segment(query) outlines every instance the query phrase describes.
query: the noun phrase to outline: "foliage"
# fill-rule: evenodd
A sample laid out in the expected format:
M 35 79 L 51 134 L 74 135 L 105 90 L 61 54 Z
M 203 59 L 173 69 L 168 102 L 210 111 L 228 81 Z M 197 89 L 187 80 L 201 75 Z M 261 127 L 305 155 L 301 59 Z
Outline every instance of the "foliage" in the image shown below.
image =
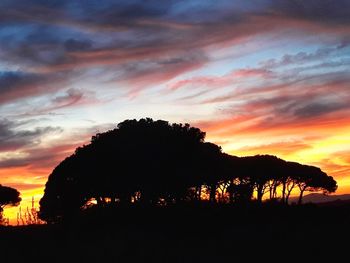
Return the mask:
M 3 210 L 5 206 L 15 206 L 19 205 L 20 201 L 21 201 L 20 194 L 16 189 L 10 187 L 4 186 L 3 187 L 0 183 L 0 224 L 8 224 L 8 220 L 4 218 L 3 217 Z
M 304 165 L 293 162 L 288 162 L 274 156 L 266 155 L 249 156 L 240 158 L 223 153 L 220 147 L 212 143 L 205 142 L 205 133 L 187 124 L 171 124 L 162 120 L 154 121 L 148 118 L 139 120 L 127 120 L 118 124 L 115 129 L 93 136 L 90 144 L 77 148 L 74 154 L 68 157 L 57 166 L 50 175 L 45 188 L 45 193 L 40 202 L 40 218 L 49 222 L 57 222 L 63 218 L 67 218 L 94 203 L 101 207 L 108 205 L 130 205 L 134 203 L 145 205 L 169 205 L 205 199 L 211 202 L 231 202 L 246 203 L 252 200 L 254 191 L 257 195 L 257 201 L 262 202 L 264 194 L 269 193 L 271 199 L 278 199 L 283 203 L 288 203 L 288 199 L 291 193 L 297 186 L 300 190 L 300 202 L 305 191 L 323 191 L 327 193 L 334 192 L 337 187 L 335 180 L 316 167 Z M 277 190 L 282 188 L 280 197 Z
M 19 205 L 20 201 L 21 201 L 20 194 L 16 189 L 10 187 L 4 186 L 3 187 L 0 183 L 0 209 L 2 210 L 5 206 L 9 205 L 10 206 L 15 206 Z

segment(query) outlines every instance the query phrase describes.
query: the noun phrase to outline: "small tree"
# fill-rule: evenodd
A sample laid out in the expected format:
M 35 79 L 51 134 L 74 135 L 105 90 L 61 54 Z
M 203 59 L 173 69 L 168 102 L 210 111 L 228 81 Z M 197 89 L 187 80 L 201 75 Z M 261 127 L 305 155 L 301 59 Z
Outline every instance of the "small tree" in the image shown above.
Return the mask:
M 15 206 L 19 205 L 20 201 L 21 201 L 20 194 L 16 189 L 10 187 L 4 186 L 3 187 L 0 183 L 0 219 L 3 219 L 3 210 L 5 206 Z

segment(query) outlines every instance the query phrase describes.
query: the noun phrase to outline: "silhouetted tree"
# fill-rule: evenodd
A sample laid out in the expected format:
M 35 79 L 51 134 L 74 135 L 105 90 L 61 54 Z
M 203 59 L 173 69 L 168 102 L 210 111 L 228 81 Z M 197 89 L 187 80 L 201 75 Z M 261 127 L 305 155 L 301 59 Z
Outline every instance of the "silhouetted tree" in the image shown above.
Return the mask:
M 250 181 L 249 177 L 239 177 L 232 180 L 228 188 L 228 191 L 230 195 L 230 202 L 233 203 L 239 203 L 241 204 L 250 202 L 253 196 L 254 188 L 254 184 Z
M 4 186 L 0 184 L 0 219 L 1 219 L 3 215 L 2 215 L 4 207 L 7 206 L 17 206 L 21 202 L 20 193 L 15 189 L 10 187 Z
M 282 175 L 279 180 L 282 185 L 282 197 L 281 199 L 282 203 L 288 204 L 290 195 L 297 185 L 299 176 L 298 175 L 302 170 L 303 168 L 301 164 L 294 162 L 286 162 L 285 168 Z
M 255 190 L 257 201 L 261 203 L 265 193 L 270 192 L 270 199 L 278 199 L 277 190 L 280 186 L 282 190 L 281 202 L 287 203 L 292 191 L 298 186 L 300 193 L 300 202 L 305 191 L 317 191 L 334 192 L 336 188 L 336 182 L 318 168 L 285 161 L 275 156 L 267 155 L 260 155 L 245 157 L 237 157 L 223 153 L 221 147 L 212 143 L 205 142 L 205 133 L 187 124 L 171 124 L 162 120 L 154 121 L 149 118 L 137 120 L 127 120 L 118 124 L 116 128 L 103 133 L 99 133 L 92 137 L 90 143 L 77 148 L 73 154 L 61 162 L 51 173 L 46 184 L 44 195 L 40 202 L 40 218 L 50 222 L 57 222 L 64 217 L 68 217 L 93 203 L 101 207 L 108 205 L 130 205 L 135 202 L 144 205 L 169 205 L 184 202 L 201 201 L 202 192 L 210 202 L 214 203 L 218 202 L 243 203 L 251 201 Z
M 73 213 L 78 210 L 91 200 L 93 200 L 102 206 L 107 202 L 112 203 L 127 204 L 133 202 L 139 202 L 145 204 L 155 204 L 162 203 L 168 204 L 186 201 L 189 187 L 199 187 L 206 182 L 216 183 L 211 178 L 215 178 L 213 174 L 220 166 L 214 160 L 220 160 L 221 150 L 217 145 L 204 143 L 205 133 L 187 124 L 170 124 L 163 120 L 154 121 L 150 119 L 142 119 L 138 120 L 127 120 L 118 124 L 117 128 L 104 133 L 100 133 L 92 137 L 90 144 L 77 148 L 74 154 L 67 158 L 57 166 L 49 177 L 43 198 L 40 202 L 40 217 L 45 220 L 57 221 L 64 215 Z
M 216 202 L 216 197 L 217 189 L 219 185 L 222 178 L 223 171 L 224 167 L 224 158 L 221 151 L 221 147 L 218 146 L 212 143 L 205 143 L 201 145 L 201 146 L 195 158 L 198 163 L 199 164 L 195 166 L 198 173 L 196 182 L 200 182 L 200 189 L 202 184 L 206 186 L 209 191 L 209 200 L 212 202 Z
M 241 170 L 244 170 L 241 172 L 245 178 L 249 178 L 250 183 L 256 191 L 257 199 L 258 202 L 261 203 L 264 195 L 269 189 L 271 186 L 271 181 L 277 181 L 285 171 L 286 163 L 284 160 L 280 159 L 275 156 L 267 155 L 255 155 L 257 156 L 242 157 L 242 166 Z
M 337 184 L 333 177 L 329 176 L 319 168 L 314 166 L 304 165 L 299 165 L 299 171 L 296 176 L 297 184 L 300 191 L 298 202 L 298 204 L 302 204 L 302 198 L 305 191 L 323 191 L 325 194 L 335 192 L 337 188 Z

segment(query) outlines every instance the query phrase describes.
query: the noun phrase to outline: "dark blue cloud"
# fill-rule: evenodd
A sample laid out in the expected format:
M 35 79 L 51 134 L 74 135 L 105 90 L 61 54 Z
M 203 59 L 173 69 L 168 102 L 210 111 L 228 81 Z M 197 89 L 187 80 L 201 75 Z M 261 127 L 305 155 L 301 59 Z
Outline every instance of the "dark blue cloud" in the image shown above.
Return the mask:
M 330 102 L 326 103 L 318 102 L 314 102 L 307 105 L 301 107 L 295 110 L 294 115 L 299 118 L 306 118 L 317 117 L 337 111 L 344 109 L 348 109 L 350 108 L 348 104 L 349 103 L 339 102 Z
M 9 151 L 13 151 L 29 145 L 34 145 L 40 143 L 40 139 L 43 135 L 54 132 L 61 132 L 62 128 L 46 126 L 48 127 L 38 127 L 34 129 L 30 130 L 24 129 L 20 129 L 22 123 L 11 121 L 7 119 L 0 119 L 0 152 Z
M 64 46 L 67 51 L 82 51 L 91 49 L 92 45 L 92 42 L 90 41 L 86 41 L 73 39 L 69 39 L 64 42 Z
M 66 52 L 82 50 L 139 47 L 145 47 L 162 48 L 166 45 L 175 45 L 185 41 L 190 45 L 197 42 L 199 47 L 214 38 L 213 42 L 225 39 L 228 28 L 232 27 L 232 31 L 237 31 L 237 37 L 244 33 L 236 29 L 245 24 L 252 17 L 278 17 L 283 20 L 289 18 L 312 21 L 318 23 L 350 24 L 350 1 L 337 1 L 337 5 L 330 1 L 289 1 L 285 0 L 269 1 L 230 1 L 226 0 L 214 1 L 193 0 L 189 1 L 143 1 L 139 0 L 127 1 L 70 1 L 66 0 L 58 1 L 14 1 L 1 1 L 0 6 L 0 58 L 17 64 L 28 63 L 47 65 L 67 63 L 70 59 Z M 245 29 L 247 35 L 263 29 L 258 26 L 251 25 L 251 28 Z M 195 27 L 184 30 L 174 25 L 184 23 Z M 270 30 L 269 26 L 265 26 L 266 30 Z
M 46 73 L 41 74 L 31 73 L 20 71 L 0 71 L 0 105 L 22 99 L 34 96 L 38 96 L 54 92 L 64 87 L 67 82 L 75 77 L 71 75 L 75 73 L 68 72 Z
M 26 73 L 22 72 L 14 72 L 9 71 L 5 72 L 0 72 L 0 95 L 4 94 L 21 86 L 28 85 L 40 82 L 41 78 L 39 75 Z
M 278 22 L 290 19 L 306 21 L 323 26 L 345 25 L 349 27 L 349 1 L 337 1 L 337 5 L 330 1 L 298 1 L 276 0 L 233 1 L 229 0 L 207 1 L 203 0 L 177 1 L 132 0 L 126 1 L 99 0 L 79 1 L 62 0 L 56 1 L 13 0 L 0 2 L 0 60 L 4 63 L 20 69 L 23 73 L 3 73 L 0 77 L 0 93 L 4 94 L 31 84 L 31 90 L 36 85 L 57 80 L 56 75 L 25 73 L 23 72 L 51 72 L 70 71 L 77 68 L 86 68 L 90 65 L 106 65 L 110 68 L 114 65 L 127 70 L 135 66 L 135 61 L 141 65 L 150 65 L 147 69 L 153 69 L 152 65 L 161 64 L 168 59 L 179 61 L 175 70 L 188 64 L 188 54 L 200 54 L 204 48 L 210 45 L 272 31 L 279 28 Z M 305 52 L 292 57 L 285 57 L 285 62 L 297 60 L 302 62 L 310 58 Z M 136 79 L 138 74 L 153 74 L 143 69 L 127 75 Z M 204 55 L 194 61 L 200 64 L 207 60 Z M 263 23 L 255 23 L 256 18 L 265 19 Z M 158 69 L 169 68 L 168 64 Z M 24 94 L 37 94 L 35 91 Z
M 83 1 L 60 0 L 58 1 L 45 1 L 12 0 L 8 1 L 1 1 L 0 6 L 1 21 L 6 21 L 10 22 L 31 20 L 43 23 L 60 19 L 79 21 L 83 23 L 92 24 L 117 25 L 123 24 L 130 25 L 135 20 L 142 18 L 172 18 L 180 22 L 180 19 L 192 17 L 194 22 L 203 22 L 208 21 L 213 22 L 213 18 L 219 20 L 223 17 L 236 16 L 278 14 L 287 17 L 291 17 L 322 22 L 327 21 L 332 21 L 338 23 L 349 23 L 350 2 L 346 0 L 340 0 L 335 3 L 331 0 L 311 0 L 307 1 L 297 0 L 293 1 L 289 0 L 262 0 L 242 1 L 222 0 L 212 1 L 206 0 L 177 1 L 141 0 L 117 1 L 108 0 L 102 1 L 95 0 Z
M 300 0 L 271 0 L 267 2 L 269 8 L 270 6 L 274 12 L 278 12 L 282 15 L 299 19 L 301 19 L 320 22 L 320 23 L 343 24 L 350 24 L 350 1 L 346 0 L 332 1 L 334 0 L 310 0 L 306 1 Z

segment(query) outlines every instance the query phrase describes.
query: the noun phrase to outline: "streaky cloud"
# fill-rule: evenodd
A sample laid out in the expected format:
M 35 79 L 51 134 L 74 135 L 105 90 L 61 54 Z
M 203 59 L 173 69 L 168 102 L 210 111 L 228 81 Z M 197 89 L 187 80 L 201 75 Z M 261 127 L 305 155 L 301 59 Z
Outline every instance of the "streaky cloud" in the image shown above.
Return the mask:
M 49 126 L 45 127 L 37 127 L 33 129 L 27 130 L 29 129 L 19 129 L 21 123 L 16 122 L 5 119 L 0 119 L 0 152 L 16 151 L 17 150 L 27 146 L 31 146 L 40 144 L 41 137 L 48 134 L 53 133 L 59 133 L 63 130 L 58 127 L 53 127 Z

